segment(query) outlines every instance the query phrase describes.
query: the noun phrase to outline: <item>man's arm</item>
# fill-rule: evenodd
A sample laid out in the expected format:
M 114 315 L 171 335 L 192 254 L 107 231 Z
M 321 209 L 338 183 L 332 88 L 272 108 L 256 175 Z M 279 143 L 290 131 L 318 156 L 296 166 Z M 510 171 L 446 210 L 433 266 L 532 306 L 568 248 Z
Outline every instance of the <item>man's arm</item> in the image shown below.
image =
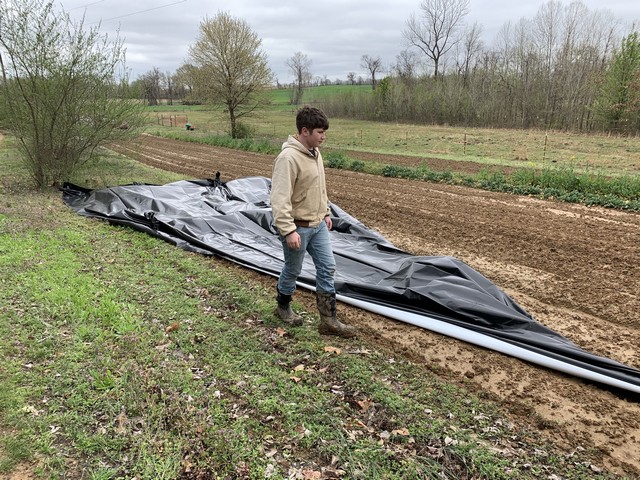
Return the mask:
M 281 153 L 275 160 L 273 170 L 271 190 L 271 200 L 272 212 L 275 226 L 281 235 L 285 237 L 296 230 L 292 213 L 292 197 L 296 174 L 291 161 Z

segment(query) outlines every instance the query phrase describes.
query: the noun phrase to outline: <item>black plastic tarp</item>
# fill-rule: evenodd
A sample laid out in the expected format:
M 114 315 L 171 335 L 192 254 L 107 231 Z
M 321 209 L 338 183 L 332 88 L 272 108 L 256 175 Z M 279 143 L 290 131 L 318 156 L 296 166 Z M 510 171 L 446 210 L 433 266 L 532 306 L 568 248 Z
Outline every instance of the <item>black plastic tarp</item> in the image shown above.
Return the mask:
M 415 256 L 397 248 L 384 238 L 336 206 L 331 205 L 333 228 L 331 232 L 332 245 L 337 264 L 336 289 L 339 296 L 416 314 L 464 328 L 522 348 L 629 384 L 632 391 L 637 391 L 640 386 L 640 371 L 615 361 L 589 353 L 535 320 L 511 298 L 481 274 L 457 259 L 445 256 Z M 272 221 L 270 205 L 270 179 L 262 177 L 247 177 L 224 183 L 217 180 L 202 180 L 180 181 L 164 185 L 133 184 L 92 191 L 70 184 L 63 186 L 63 201 L 80 215 L 102 218 L 114 224 L 125 225 L 163 239 L 187 250 L 220 257 L 277 277 L 283 264 L 282 247 Z M 315 285 L 315 269 L 308 254 L 298 284 L 313 289 Z

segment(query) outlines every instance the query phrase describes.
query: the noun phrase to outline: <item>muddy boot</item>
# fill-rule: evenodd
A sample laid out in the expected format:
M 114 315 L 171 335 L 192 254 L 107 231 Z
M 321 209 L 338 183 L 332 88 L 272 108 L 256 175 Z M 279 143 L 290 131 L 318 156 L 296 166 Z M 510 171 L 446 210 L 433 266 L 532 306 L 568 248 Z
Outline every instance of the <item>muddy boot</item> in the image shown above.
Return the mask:
M 336 306 L 336 297 L 335 293 L 317 292 L 317 304 L 320 315 L 320 323 L 318 329 L 320 334 L 339 336 L 345 338 L 350 338 L 356 336 L 357 330 L 352 326 L 344 324 L 337 319 Z
M 303 323 L 302 318 L 292 310 L 290 304 L 293 295 L 286 295 L 282 294 L 278 289 L 277 291 L 277 305 L 275 313 L 277 317 L 286 323 L 290 325 L 297 326 L 301 326 Z

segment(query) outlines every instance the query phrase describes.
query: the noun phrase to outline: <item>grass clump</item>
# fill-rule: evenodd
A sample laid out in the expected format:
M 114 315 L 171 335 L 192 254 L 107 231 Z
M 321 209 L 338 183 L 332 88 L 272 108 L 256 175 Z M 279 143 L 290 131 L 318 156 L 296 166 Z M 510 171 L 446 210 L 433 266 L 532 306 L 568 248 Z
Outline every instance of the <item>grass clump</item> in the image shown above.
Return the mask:
M 275 155 L 279 154 L 281 147 L 281 142 L 277 145 L 270 140 L 250 137 L 240 138 L 233 138 L 229 135 L 214 134 L 203 132 L 191 132 L 162 129 L 158 129 L 150 132 L 151 133 L 166 138 L 220 147 L 235 149 L 257 153 Z M 245 129 L 249 131 L 250 127 L 243 127 L 243 133 Z
M 341 169 L 345 169 L 349 167 L 351 163 L 346 154 L 342 152 L 329 152 L 323 158 L 327 167 L 330 168 Z

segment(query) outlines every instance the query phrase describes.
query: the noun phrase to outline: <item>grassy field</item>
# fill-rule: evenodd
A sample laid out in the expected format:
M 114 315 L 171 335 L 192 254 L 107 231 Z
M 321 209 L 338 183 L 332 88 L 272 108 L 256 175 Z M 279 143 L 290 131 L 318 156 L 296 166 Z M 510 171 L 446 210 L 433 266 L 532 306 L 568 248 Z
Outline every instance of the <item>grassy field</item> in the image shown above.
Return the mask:
M 496 404 L 465 389 L 443 382 L 436 371 L 418 367 L 397 353 L 359 340 L 349 341 L 318 336 L 316 312 L 304 312 L 305 327 L 287 329 L 272 316 L 274 280 L 257 281 L 241 268 L 220 260 L 186 252 L 144 234 L 75 215 L 63 205 L 59 191 L 33 191 L 11 140 L 6 138 L 0 145 L 0 474 L 9 478 L 164 479 L 187 478 L 235 478 L 456 479 L 615 478 L 589 469 L 591 451 L 566 451 L 540 440 L 534 427 L 512 424 Z M 181 177 L 147 168 L 123 157 L 108 156 L 76 173 L 75 183 L 123 184 L 138 181 L 161 184 Z M 514 453 L 507 458 L 502 451 L 508 447 Z
M 551 166 L 565 166 L 579 172 L 595 172 L 610 175 L 637 175 L 640 171 L 640 138 L 552 131 L 466 128 L 429 125 L 411 125 L 350 120 L 332 118 L 325 148 L 340 150 L 357 150 L 395 155 L 408 155 L 426 158 L 430 157 L 477 162 L 486 165 L 500 165 L 518 168 L 543 168 Z M 251 127 L 258 138 L 272 139 L 275 145 L 294 131 L 296 107 L 288 105 L 288 90 L 274 90 L 272 107 L 260 111 L 242 121 Z M 202 107 L 161 106 L 151 109 L 151 124 L 157 123 L 154 116 L 176 114 L 186 115 L 191 123 L 197 127 L 197 134 L 204 135 L 212 134 L 221 135 L 228 134 L 228 120 L 220 110 Z M 336 92 L 335 88 L 352 89 L 362 92 L 370 91 L 370 86 L 350 86 L 315 87 L 308 90 L 304 98 L 305 102 L 321 106 L 324 99 Z
M 640 207 L 640 138 L 610 137 L 599 135 L 581 135 L 573 133 L 508 130 L 466 129 L 438 126 L 388 124 L 332 118 L 327 142 L 323 148 L 326 165 L 330 168 L 348 169 L 371 174 L 469 186 L 475 188 L 548 198 L 587 205 L 638 211 Z M 154 107 L 150 113 L 149 133 L 172 138 L 275 155 L 279 152 L 282 140 L 290 133 L 295 120 L 295 109 L 287 105 L 284 96 L 279 103 L 242 121 L 248 126 L 249 136 L 243 139 L 231 139 L 226 130 L 227 120 L 222 113 L 211 108 L 186 107 L 180 112 L 180 107 Z M 357 151 L 384 154 L 385 162 L 356 160 Z M 196 131 L 186 131 L 183 127 L 167 127 L 169 116 L 195 125 Z M 448 167 L 444 172 L 428 168 L 426 159 L 445 159 Z M 401 165 L 398 155 L 416 157 L 417 162 L 412 166 Z M 477 164 L 477 173 L 471 174 L 466 171 L 468 163 Z M 511 172 L 504 175 L 503 168 L 508 168 Z M 164 126 L 158 123 L 163 115 Z

